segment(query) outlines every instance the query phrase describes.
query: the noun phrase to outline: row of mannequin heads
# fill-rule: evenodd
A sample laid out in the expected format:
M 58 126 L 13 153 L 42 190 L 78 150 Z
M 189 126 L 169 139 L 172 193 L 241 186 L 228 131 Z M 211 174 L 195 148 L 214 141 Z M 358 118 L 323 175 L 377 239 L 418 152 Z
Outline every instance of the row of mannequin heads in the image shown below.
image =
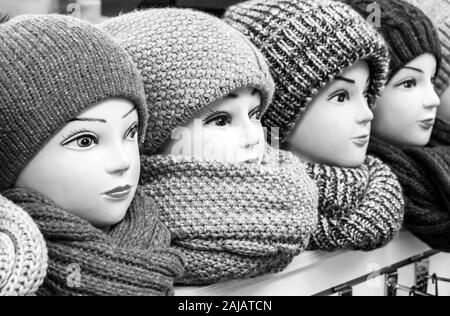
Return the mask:
M 293 152 L 304 161 L 322 163 L 332 166 L 352 168 L 360 166 L 364 162 L 370 137 L 374 136 L 397 146 L 424 146 L 428 143 L 436 117 L 450 122 L 450 91 L 445 92 L 441 101 L 433 88 L 437 62 L 432 54 L 424 54 L 411 61 L 391 78 L 373 110 L 369 108 L 366 95 L 370 76 L 369 66 L 363 60 L 346 69 L 316 95 L 284 143 L 283 148 Z M 140 156 L 138 140 L 138 116 L 132 102 L 122 99 L 109 99 L 96 104 L 63 127 L 41 150 L 21 173 L 15 186 L 36 190 L 51 199 L 61 208 L 88 221 L 98 228 L 106 228 L 119 222 L 123 219 L 132 201 L 138 185 L 140 173 Z M 172 138 L 163 145 L 161 154 L 192 156 L 203 161 L 216 161 L 227 163 L 261 164 L 266 146 L 265 135 L 261 120 L 262 113 L 260 92 L 250 87 L 233 92 L 226 97 L 211 104 L 173 132 Z

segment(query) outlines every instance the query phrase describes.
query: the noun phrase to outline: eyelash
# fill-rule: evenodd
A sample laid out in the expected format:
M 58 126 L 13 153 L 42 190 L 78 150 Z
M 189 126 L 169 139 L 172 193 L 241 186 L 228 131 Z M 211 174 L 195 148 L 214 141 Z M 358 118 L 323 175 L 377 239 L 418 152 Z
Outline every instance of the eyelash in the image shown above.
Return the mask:
M 231 124 L 231 119 L 228 113 L 219 111 L 211 110 L 209 115 L 205 120 L 204 118 L 203 124 L 208 125 L 209 125 L 214 122 L 224 118 L 226 119 L 226 123 L 223 125 L 215 125 L 218 126 L 223 127 L 227 125 Z M 260 112 L 261 106 L 258 106 L 249 112 L 249 117 L 252 118 L 256 113 L 257 115 L 256 120 L 260 120 L 261 113 Z
M 404 80 L 404 81 L 397 84 L 396 87 L 400 87 L 402 86 L 407 89 L 410 89 L 417 86 L 417 80 L 414 78 L 406 80 Z M 408 83 L 412 83 L 413 86 L 411 87 L 405 87 L 404 85 Z
M 99 142 L 99 140 L 96 135 L 89 131 L 85 129 L 78 129 L 80 130 L 75 130 L 70 132 L 69 135 L 71 136 L 63 136 L 64 141 L 59 145 L 64 146 L 66 146 L 71 143 L 78 140 L 85 138 L 90 138 L 96 146 Z M 137 134 L 137 128 L 138 124 L 134 123 L 127 131 L 125 134 L 124 139 L 126 139 L 131 132 L 135 129 Z
M 346 100 L 349 100 L 349 95 L 348 91 L 344 90 L 339 90 L 341 91 L 338 91 L 329 97 L 328 101 L 330 101 L 337 97 L 339 97 L 343 95 L 345 96 L 345 100 L 343 101 L 339 101 L 337 102 L 342 103 Z
M 249 116 L 250 118 L 254 116 L 256 113 L 256 120 L 260 120 L 261 118 L 261 106 L 259 105 L 253 109 L 249 112 Z

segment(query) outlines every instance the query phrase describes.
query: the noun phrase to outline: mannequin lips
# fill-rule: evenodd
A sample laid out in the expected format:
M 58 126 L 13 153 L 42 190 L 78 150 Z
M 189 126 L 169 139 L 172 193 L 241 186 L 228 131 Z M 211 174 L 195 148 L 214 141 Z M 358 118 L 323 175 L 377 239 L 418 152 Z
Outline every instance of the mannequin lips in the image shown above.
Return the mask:
M 352 138 L 352 142 L 359 147 L 363 147 L 367 145 L 368 144 L 370 139 L 370 135 L 363 135 L 361 136 Z
M 429 118 L 431 119 L 421 120 L 423 121 L 418 121 L 419 126 L 420 126 L 425 129 L 427 130 L 432 128 L 433 127 L 435 123 L 435 119 L 433 118 Z
M 103 195 L 107 198 L 115 200 L 122 200 L 127 198 L 131 191 L 132 187 L 133 186 L 128 185 L 124 185 L 126 186 L 120 187 L 120 186 L 113 189 L 102 194 Z

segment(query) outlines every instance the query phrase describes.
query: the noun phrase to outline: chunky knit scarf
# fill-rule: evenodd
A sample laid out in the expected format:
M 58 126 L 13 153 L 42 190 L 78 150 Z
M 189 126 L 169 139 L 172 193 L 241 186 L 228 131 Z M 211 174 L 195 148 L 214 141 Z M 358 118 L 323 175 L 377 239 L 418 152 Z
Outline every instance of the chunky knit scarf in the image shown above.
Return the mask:
M 254 277 L 266 273 L 279 271 L 286 267 L 294 257 L 304 250 L 317 223 L 317 189 L 314 183 L 307 175 L 303 165 L 294 155 L 269 149 L 262 165 L 242 164 L 226 164 L 215 162 L 203 162 L 193 158 L 177 156 L 143 156 L 141 161 L 143 189 L 151 196 L 162 210 L 161 217 L 172 233 L 172 245 L 181 250 L 187 258 L 186 274 L 176 282 L 187 285 L 212 283 L 230 279 Z
M 444 251 L 450 251 L 450 146 L 440 146 L 432 148 L 399 148 L 376 139 L 373 139 L 369 147 L 369 151 L 387 163 L 398 177 L 403 189 L 405 201 L 405 227 L 433 248 Z
M 428 147 L 445 146 L 450 146 L 450 124 L 445 123 L 441 120 L 437 120 L 433 130 L 432 136 Z
M 0 296 L 20 296 L 33 295 L 43 283 L 47 268 L 47 250 L 44 239 L 38 228 L 29 215 L 20 208 L 0 195 Z
M 170 236 L 167 230 L 157 218 L 157 213 L 150 200 L 138 191 L 134 200 L 124 220 L 110 230 L 109 234 L 95 228 L 86 221 L 70 214 L 58 208 L 50 201 L 36 192 L 32 192 L 21 189 L 15 189 L 3 192 L 5 196 L 28 212 L 38 225 L 46 240 L 48 249 L 49 265 L 44 283 L 37 293 L 39 295 L 116 295 L 124 296 L 135 295 L 173 295 L 173 279 L 181 275 L 183 271 L 182 263 L 183 259 L 180 253 L 167 247 L 170 241 Z
M 316 182 L 319 189 L 319 221 L 317 230 L 313 234 L 308 249 L 318 249 L 332 251 L 339 249 L 360 250 L 368 251 L 383 246 L 393 239 L 402 226 L 404 205 L 401 188 L 396 176 L 389 167 L 376 158 L 368 156 L 365 162 L 361 167 L 354 169 L 339 168 L 318 164 L 308 164 L 307 172 Z

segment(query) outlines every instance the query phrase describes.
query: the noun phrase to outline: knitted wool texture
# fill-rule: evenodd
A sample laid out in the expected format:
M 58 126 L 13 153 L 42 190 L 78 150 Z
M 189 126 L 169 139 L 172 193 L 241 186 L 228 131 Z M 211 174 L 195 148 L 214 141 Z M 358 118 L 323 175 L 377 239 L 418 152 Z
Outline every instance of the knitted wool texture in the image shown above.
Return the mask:
M 405 204 L 405 227 L 433 248 L 443 251 L 450 251 L 450 146 L 440 146 L 433 148 L 399 148 L 374 138 L 369 145 L 369 153 L 375 155 L 389 165 L 398 178 L 403 189 Z
M 249 87 L 259 90 L 262 97 L 262 111 L 268 106 L 274 92 L 274 84 L 263 56 L 244 36 L 219 19 L 204 13 L 184 9 L 151 9 L 149 10 L 122 15 L 104 23 L 100 26 L 113 35 L 128 52 L 142 73 L 149 111 L 149 126 L 143 153 L 150 154 L 159 153 L 162 144 L 169 139 L 174 128 L 181 126 L 193 117 L 195 113 L 216 101 L 239 89 Z
M 246 164 L 226 164 L 215 162 L 203 162 L 192 158 L 177 156 L 163 156 L 143 157 L 142 161 L 144 190 L 156 203 L 161 209 L 161 218 L 172 233 L 172 246 L 181 250 L 187 259 L 185 275 L 176 282 L 187 285 L 212 283 L 231 279 L 251 278 L 266 273 L 279 271 L 286 267 L 294 257 L 304 250 L 317 223 L 317 187 L 306 173 L 304 165 L 292 154 L 269 149 L 261 166 Z
M 390 79 L 405 65 L 426 52 L 434 55 L 438 62 L 438 70 L 441 59 L 441 47 L 438 32 L 429 18 L 418 8 L 402 0 L 340 0 L 348 4 L 365 18 L 369 18 L 373 11 L 369 6 L 375 3 L 379 5 L 380 31 L 389 46 L 389 51 L 391 59 L 390 70 Z
M 47 242 L 49 257 L 49 266 L 44 283 L 37 292 L 38 295 L 81 295 L 118 296 L 151 295 L 173 295 L 173 279 L 182 275 L 183 271 L 183 258 L 179 252 L 168 247 L 170 242 L 170 235 L 167 229 L 158 219 L 158 213 L 151 201 L 138 191 L 132 204 L 124 220 L 107 233 L 95 228 L 89 223 L 60 209 L 47 199 L 38 193 L 19 189 L 12 189 L 4 192 L 5 196 L 23 208 L 33 219 L 39 227 Z
M 143 91 L 142 82 L 132 62 L 125 52 L 105 34 L 92 25 L 70 17 L 57 15 L 15 17 L 0 27 L 0 192 L 13 187 L 23 169 L 55 133 L 70 120 L 100 101 L 114 97 L 128 99 L 135 104 L 139 114 L 141 135 L 144 135 L 146 120 L 145 96 Z
M 371 79 L 368 92 L 370 97 L 369 103 L 373 105 L 383 88 L 387 77 L 389 61 L 387 48 L 382 38 L 371 25 L 370 25 L 348 6 L 339 2 L 324 0 L 253 0 L 240 3 L 229 8 L 224 17 L 225 21 L 246 35 L 262 52 L 268 60 L 276 85 L 276 91 L 273 103 L 263 117 L 263 124 L 268 127 L 279 127 L 279 139 L 283 142 L 293 129 L 314 96 L 336 76 L 359 60 L 367 60 L 371 74 Z
M 308 163 L 307 172 L 316 183 L 319 189 L 319 221 L 317 230 L 312 235 L 309 249 L 313 250 L 317 249 L 331 251 L 342 249 L 370 251 L 385 245 L 394 238 L 402 226 L 404 209 L 404 202 L 400 183 L 389 167 L 376 158 L 369 156 L 361 167 L 353 169 L 330 167 L 325 165 Z
M 406 0 L 407 2 L 420 8 L 430 19 L 438 30 L 442 51 L 442 62 L 436 80 L 435 86 L 439 95 L 443 94 L 450 84 L 450 0 L 435 0 L 431 1 L 427 0 Z
M 450 124 L 448 124 L 438 119 L 435 124 L 433 130 L 430 142 L 428 145 L 429 147 L 446 146 L 450 146 Z
M 38 228 L 29 215 L 14 204 L 0 195 L 0 296 L 24 296 L 33 295 L 43 283 L 47 268 L 47 250 L 44 239 Z

